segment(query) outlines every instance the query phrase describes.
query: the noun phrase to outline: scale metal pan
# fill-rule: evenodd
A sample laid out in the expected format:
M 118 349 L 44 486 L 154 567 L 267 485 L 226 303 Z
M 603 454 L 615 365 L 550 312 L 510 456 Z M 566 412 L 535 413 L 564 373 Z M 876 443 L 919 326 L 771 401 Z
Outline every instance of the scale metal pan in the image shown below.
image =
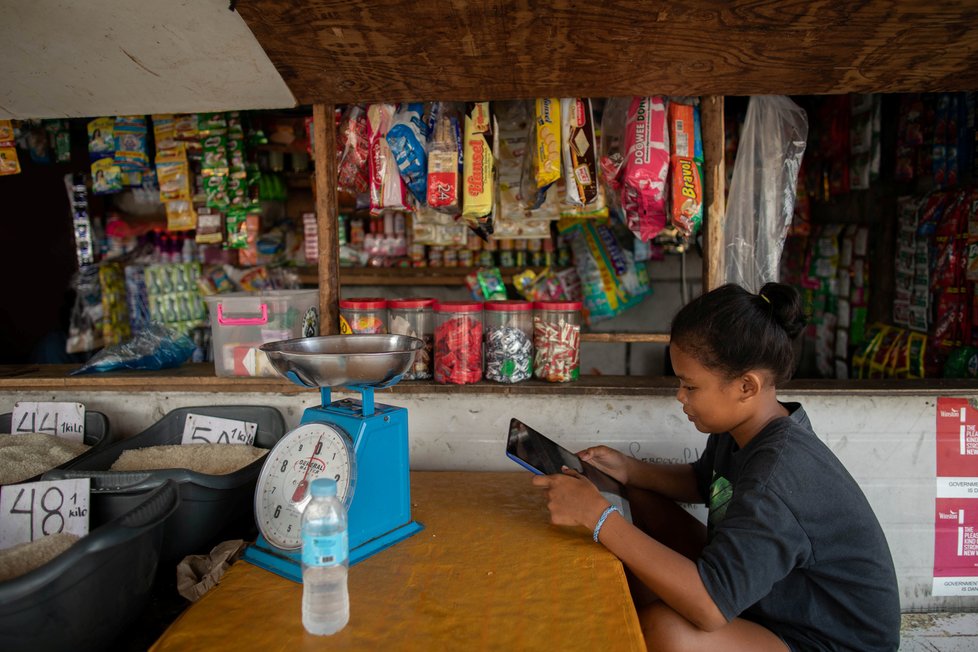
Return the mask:
M 300 338 L 267 343 L 260 347 L 279 374 L 301 386 L 312 388 L 335 387 L 388 387 L 398 382 L 413 363 L 416 352 L 424 347 L 424 342 L 418 338 L 402 335 L 370 334 L 353 334 Z

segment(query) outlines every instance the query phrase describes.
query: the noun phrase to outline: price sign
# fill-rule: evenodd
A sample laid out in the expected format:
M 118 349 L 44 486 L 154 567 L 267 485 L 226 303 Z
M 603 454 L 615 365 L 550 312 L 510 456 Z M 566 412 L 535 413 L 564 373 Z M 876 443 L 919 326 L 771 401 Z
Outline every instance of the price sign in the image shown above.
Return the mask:
M 44 433 L 75 441 L 82 442 L 84 438 L 85 407 L 82 403 L 62 402 L 17 402 L 14 407 L 12 415 L 11 428 L 11 434 Z
M 254 442 L 258 424 L 244 421 L 194 414 L 187 414 L 181 444 L 218 443 L 252 445 Z
M 0 490 L 0 549 L 36 540 L 48 535 L 65 532 L 81 536 L 87 535 L 89 530 L 89 508 L 90 478 L 80 478 L 67 480 L 43 481 L 3 486 Z

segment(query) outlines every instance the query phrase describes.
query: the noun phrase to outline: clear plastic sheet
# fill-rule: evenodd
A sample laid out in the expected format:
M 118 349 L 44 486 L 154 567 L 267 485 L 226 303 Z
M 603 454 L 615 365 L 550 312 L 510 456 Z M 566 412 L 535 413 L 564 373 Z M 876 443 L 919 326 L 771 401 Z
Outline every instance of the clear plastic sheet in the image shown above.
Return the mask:
M 754 96 L 750 100 L 741 136 L 728 197 L 724 229 L 724 256 L 725 282 L 734 282 L 755 293 L 767 282 L 778 281 L 779 265 L 785 237 L 793 215 L 797 178 L 807 140 L 808 122 L 805 112 L 786 96 Z

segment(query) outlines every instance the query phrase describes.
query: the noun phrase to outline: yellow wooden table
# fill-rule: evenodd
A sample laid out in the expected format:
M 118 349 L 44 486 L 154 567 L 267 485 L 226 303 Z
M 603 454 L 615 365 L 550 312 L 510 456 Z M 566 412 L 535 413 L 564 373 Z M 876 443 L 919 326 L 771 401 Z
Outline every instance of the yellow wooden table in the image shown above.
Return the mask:
M 530 484 L 529 473 L 415 472 L 411 475 L 413 517 L 426 527 L 420 533 L 352 567 L 349 573 L 351 620 L 344 630 L 330 637 L 309 636 L 301 625 L 301 586 L 241 560 L 229 569 L 219 585 L 182 614 L 153 646 L 156 652 L 176 650 L 445 650 L 646 650 L 621 563 L 582 529 L 550 526 L 542 494 Z

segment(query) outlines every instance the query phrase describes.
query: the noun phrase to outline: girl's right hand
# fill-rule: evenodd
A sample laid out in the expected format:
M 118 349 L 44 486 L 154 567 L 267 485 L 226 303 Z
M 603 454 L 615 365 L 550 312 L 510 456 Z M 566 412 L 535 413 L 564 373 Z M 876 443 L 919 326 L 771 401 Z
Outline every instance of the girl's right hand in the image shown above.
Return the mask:
M 622 453 L 604 445 L 591 447 L 577 453 L 578 457 L 606 473 L 620 482 L 624 485 L 628 485 L 628 457 Z

